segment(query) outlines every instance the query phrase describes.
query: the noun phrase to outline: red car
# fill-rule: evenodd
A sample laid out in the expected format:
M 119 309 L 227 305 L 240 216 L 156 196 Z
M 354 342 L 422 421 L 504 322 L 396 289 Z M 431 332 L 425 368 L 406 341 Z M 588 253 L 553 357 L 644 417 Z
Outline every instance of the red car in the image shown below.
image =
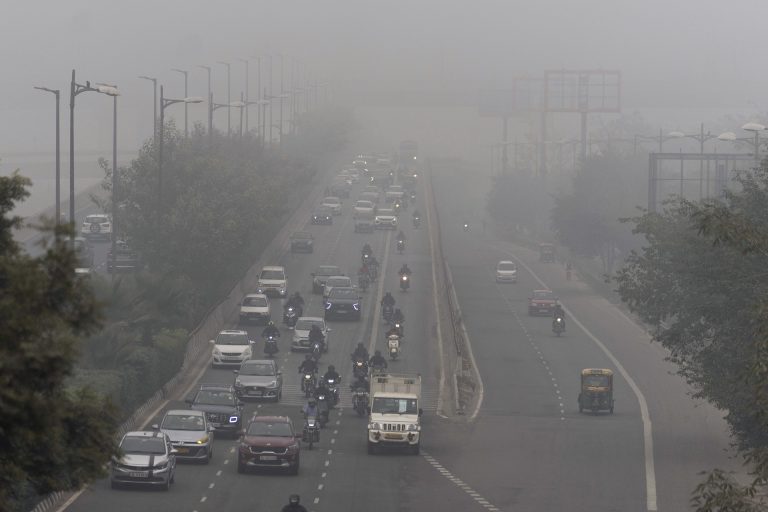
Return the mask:
M 297 475 L 299 471 L 300 459 L 300 442 L 301 434 L 296 435 L 291 419 L 283 416 L 253 416 L 241 435 L 238 453 L 238 472 L 243 473 L 250 468 L 272 468 L 285 469 L 292 475 Z
M 528 310 L 528 314 L 531 316 L 543 315 L 552 316 L 556 304 L 558 299 L 551 290 L 533 290 L 533 297 L 529 297 Z

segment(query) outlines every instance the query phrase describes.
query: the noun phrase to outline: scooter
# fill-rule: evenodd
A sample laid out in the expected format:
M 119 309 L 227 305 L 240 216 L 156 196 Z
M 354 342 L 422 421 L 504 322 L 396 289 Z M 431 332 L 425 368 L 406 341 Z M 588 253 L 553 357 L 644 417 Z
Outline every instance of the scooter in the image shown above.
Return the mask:
M 469 225 L 468 223 L 464 223 L 463 226 L 463 230 L 465 231 L 469 231 Z
M 316 361 L 314 362 L 318 362 L 321 356 L 323 349 L 322 351 L 322 346 L 320 342 L 314 342 L 312 346 L 311 356 Z
M 290 328 L 294 328 L 300 314 L 293 306 L 288 306 L 284 312 L 283 321 L 286 326 Z
M 388 350 L 391 360 L 395 360 L 399 356 L 400 348 L 400 336 L 392 334 L 388 338 Z
M 382 306 L 382 316 L 384 321 L 389 324 L 392 320 L 393 312 L 393 306 L 386 304 Z
M 302 435 L 302 440 L 308 443 L 308 449 L 312 450 L 314 442 L 320 442 L 320 428 L 319 423 L 316 417 L 312 416 L 305 417 L 305 420 Z
M 405 241 L 401 239 L 402 240 L 397 240 L 397 246 L 396 244 L 397 251 L 399 254 L 403 254 L 405 247 Z
M 418 229 L 420 225 L 420 217 L 416 216 L 418 217 L 413 217 L 413 227 L 416 229 Z
M 553 331 L 556 335 L 556 336 L 560 337 L 561 335 L 565 330 L 564 318 L 558 317 L 553 320 L 553 322 L 552 327 Z
M 353 408 L 360 418 L 367 414 L 367 410 L 369 399 L 369 393 L 363 389 L 358 388 L 353 390 Z
M 309 398 L 314 392 L 316 384 L 314 373 L 308 372 L 303 374 L 302 383 L 302 390 L 304 391 L 306 399 Z
M 328 388 L 331 394 L 330 401 L 330 407 L 333 407 L 337 405 L 340 399 L 338 385 L 339 383 L 334 379 L 327 379 L 326 382 Z
M 319 414 L 318 418 L 320 429 L 325 428 L 325 427 L 329 420 L 329 408 L 328 397 L 324 394 L 320 394 L 317 398 L 318 408 Z
M 360 378 L 367 377 L 368 373 L 368 363 L 363 359 L 356 359 L 353 363 L 353 374 L 355 378 Z
M 408 290 L 410 286 L 410 281 L 409 276 L 404 274 L 400 278 L 400 288 L 403 292 L 404 291 Z

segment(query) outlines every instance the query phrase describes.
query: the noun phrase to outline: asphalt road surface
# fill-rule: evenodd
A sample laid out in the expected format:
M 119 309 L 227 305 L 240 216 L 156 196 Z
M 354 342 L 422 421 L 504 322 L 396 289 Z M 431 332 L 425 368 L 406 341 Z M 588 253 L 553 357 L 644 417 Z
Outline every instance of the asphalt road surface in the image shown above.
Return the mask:
M 562 263 L 540 263 L 536 252 L 494 239 L 484 229 L 472 205 L 483 204 L 487 188 L 478 186 L 478 176 L 460 163 L 445 162 L 433 165 L 434 186 L 441 219 L 444 253 L 451 269 L 465 323 L 484 385 L 484 399 L 475 423 L 463 428 L 443 428 L 434 434 L 432 455 L 487 502 L 503 510 L 548 511 L 605 511 L 688 510 L 690 493 L 702 477 L 698 472 L 716 467 L 729 468 L 727 428 L 720 412 L 692 399 L 684 381 L 674 374 L 674 367 L 664 361 L 665 353 L 658 344 L 650 344 L 648 335 L 610 302 L 598 296 L 577 277 L 568 282 Z M 615 414 L 578 413 L 579 371 L 584 368 L 609 368 L 615 372 Z M 557 338 L 551 330 L 551 317 L 529 317 L 526 302 L 533 289 L 552 288 L 567 310 L 567 333 Z M 518 261 L 518 283 L 495 284 L 495 263 L 503 259 Z M 469 215 L 471 224 L 469 231 L 462 229 Z M 641 401 L 647 403 L 647 415 L 642 414 Z
M 396 254 L 393 231 L 358 234 L 353 232 L 351 204 L 362 185 L 357 185 L 351 199 L 345 201 L 343 214 L 334 218 L 333 226 L 308 226 L 304 229 L 314 234 L 316 242 L 314 254 L 288 254 L 274 264 L 286 265 L 290 293 L 299 290 L 306 300 L 305 315 L 322 316 L 321 297 L 311 293 L 311 271 L 320 264 L 338 264 L 347 275 L 355 276 L 360 264 L 360 252 L 364 243 L 369 242 L 383 267 L 383 274 L 376 285 L 363 294 L 363 317 L 361 321 L 330 321 L 329 350 L 320 361 L 322 372 L 333 363 L 342 375 L 342 406 L 332 411 L 330 423 L 322 433 L 320 444 L 310 451 L 303 446 L 299 476 L 266 473 L 238 474 L 236 468 L 236 440 L 217 438 L 214 444 L 214 457 L 209 465 L 179 464 L 175 483 L 168 493 L 144 489 L 111 490 L 108 480 L 96 482 L 68 507 L 69 511 L 125 511 L 148 510 L 190 511 L 279 511 L 291 493 L 297 492 L 311 511 L 369 511 L 419 510 L 433 502 L 435 495 L 445 504 L 444 510 L 469 510 L 474 500 L 441 475 L 427 457 L 434 445 L 433 432 L 441 421 L 436 415 L 439 375 L 440 370 L 432 335 L 434 327 L 430 255 L 426 221 L 418 230 L 413 229 L 410 218 L 413 206 L 402 215 L 402 227 L 407 237 L 405 255 Z M 358 342 L 380 349 L 384 348 L 384 323 L 380 320 L 373 324 L 378 302 L 384 290 L 391 290 L 406 318 L 401 358 L 390 364 L 390 371 L 401 373 L 421 373 L 423 381 L 424 431 L 421 457 L 395 452 L 371 456 L 366 450 L 366 418 L 359 418 L 352 410 L 347 386 L 351 376 L 350 354 Z M 282 332 L 278 360 L 284 376 L 283 397 L 279 404 L 247 402 L 245 418 L 254 414 L 289 415 L 300 430 L 302 423 L 300 408 L 306 402 L 300 390 L 297 370 L 304 354 L 288 352 L 291 332 L 277 322 Z M 208 368 L 198 382 L 233 382 L 233 370 Z M 412 287 L 406 293 L 398 290 L 397 270 L 406 261 L 412 270 Z M 256 355 L 263 346 L 259 327 L 247 327 L 252 339 L 258 340 Z M 273 319 L 281 320 L 282 300 L 272 299 Z M 424 213 L 423 194 L 420 186 L 416 205 Z M 168 408 L 184 408 L 185 404 L 174 401 Z M 148 424 L 159 422 L 161 413 Z

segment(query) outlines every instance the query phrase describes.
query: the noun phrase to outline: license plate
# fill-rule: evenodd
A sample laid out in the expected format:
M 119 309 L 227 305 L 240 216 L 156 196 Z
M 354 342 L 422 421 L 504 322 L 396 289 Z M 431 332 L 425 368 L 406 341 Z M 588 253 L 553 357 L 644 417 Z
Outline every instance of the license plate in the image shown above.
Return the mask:
M 548 311 L 548 309 L 540 309 L 539 312 L 542 313 L 547 313 Z
M 148 472 L 130 472 L 129 475 L 130 477 L 135 478 L 147 478 L 148 476 Z
M 180 454 L 185 454 L 189 452 L 189 449 L 185 447 L 178 447 L 176 449 L 179 455 Z
M 398 434 L 385 434 L 384 437 L 385 439 L 396 440 L 401 440 L 403 439 L 402 435 Z
M 215 428 L 217 428 L 221 427 L 221 424 L 220 423 L 212 422 L 211 421 L 211 425 Z
M 340 314 L 344 314 L 348 313 L 348 311 L 344 309 L 338 309 L 337 308 L 336 313 Z
M 260 455 L 260 460 L 265 461 L 275 461 L 278 459 L 277 456 L 271 455 L 262 455 L 261 457 Z
M 249 390 L 248 393 L 249 395 L 258 396 L 262 396 L 262 391 L 254 390 Z

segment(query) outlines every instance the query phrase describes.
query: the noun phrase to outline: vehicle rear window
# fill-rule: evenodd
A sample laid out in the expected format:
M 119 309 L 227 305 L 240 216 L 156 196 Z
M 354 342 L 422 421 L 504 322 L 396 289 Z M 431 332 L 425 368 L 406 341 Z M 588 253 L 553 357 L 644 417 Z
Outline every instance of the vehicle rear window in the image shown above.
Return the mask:
M 321 320 L 299 320 L 295 326 L 295 330 L 310 330 L 313 325 L 318 325 L 323 330 L 323 324 Z
M 338 267 L 319 267 L 315 274 L 317 275 L 324 276 L 328 276 L 339 275 L 340 271 Z
M 293 437 L 293 432 L 290 426 L 287 422 L 276 422 L 272 423 L 265 421 L 255 421 L 249 424 L 247 432 L 248 436 L 269 437 Z
M 243 301 L 243 306 L 250 307 L 267 307 L 268 303 L 267 299 L 263 297 L 246 297 Z
M 108 222 L 108 218 L 104 216 L 89 216 L 87 217 L 86 218 L 86 222 L 91 223 L 97 223 L 99 224 Z
M 535 299 L 553 299 L 553 295 L 551 291 L 535 291 L 533 295 L 534 300 Z
M 123 452 L 127 454 L 165 454 L 165 443 L 163 438 L 153 437 L 147 437 L 129 436 L 124 438 L 120 446 Z
M 356 290 L 351 288 L 337 288 L 332 289 L 329 294 L 329 298 L 334 299 L 355 299 L 359 296 Z
M 509 271 L 516 270 L 516 265 L 513 263 L 500 263 L 497 268 L 501 271 Z

